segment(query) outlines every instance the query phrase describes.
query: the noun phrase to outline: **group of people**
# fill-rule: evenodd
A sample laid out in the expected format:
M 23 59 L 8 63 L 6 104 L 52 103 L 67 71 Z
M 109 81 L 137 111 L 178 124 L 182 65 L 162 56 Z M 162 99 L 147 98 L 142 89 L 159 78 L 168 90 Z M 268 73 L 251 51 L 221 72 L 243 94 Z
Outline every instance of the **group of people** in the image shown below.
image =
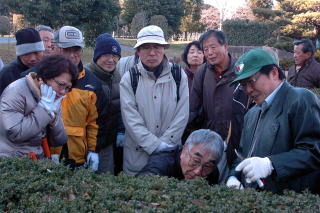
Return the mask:
M 320 86 L 320 64 L 314 60 L 314 46 L 310 40 L 305 39 L 294 42 L 295 65 L 289 70 L 288 81 L 280 67 L 276 53 L 270 48 L 251 49 L 237 60 L 228 51 L 227 38 L 221 30 L 210 30 L 201 35 L 200 39 L 187 45 L 181 57 L 186 65 L 184 69 L 178 64 L 169 61 L 164 52 L 170 47 L 160 27 L 151 25 L 141 29 L 137 36 L 134 55 L 121 58 L 121 46 L 108 32 L 97 37 L 92 61 L 84 66 L 81 61 L 84 45 L 82 32 L 75 27 L 65 26 L 55 31 L 46 26 L 19 30 L 16 34 L 16 59 L 5 66 L 0 72 L 0 157 L 21 156 L 30 156 L 34 159 L 50 158 L 56 163 L 67 165 L 72 169 L 85 167 L 101 173 L 106 172 L 117 174 L 121 171 L 129 175 L 140 176 L 154 174 L 182 179 L 205 178 L 211 184 L 223 184 L 240 189 L 247 187 L 259 188 L 281 194 L 286 188 L 300 192 L 306 189 L 320 194 L 320 101 L 309 89 Z

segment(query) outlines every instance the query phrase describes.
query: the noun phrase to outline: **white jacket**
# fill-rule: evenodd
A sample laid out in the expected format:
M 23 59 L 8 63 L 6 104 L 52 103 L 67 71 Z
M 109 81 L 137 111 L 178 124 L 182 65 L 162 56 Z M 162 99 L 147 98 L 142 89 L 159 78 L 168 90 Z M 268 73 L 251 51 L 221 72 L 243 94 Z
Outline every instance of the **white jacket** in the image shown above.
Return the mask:
M 179 89 L 180 99 L 177 103 L 176 84 L 171 73 L 171 64 L 168 62 L 164 62 L 163 71 L 156 81 L 153 73 L 145 70 L 140 60 L 137 66 L 141 74 L 139 78 L 136 94 L 134 95 L 131 83 L 130 72 L 126 72 L 123 76 L 120 83 L 120 93 L 121 109 L 123 120 L 126 130 L 124 146 L 124 163 L 123 168 L 125 173 L 133 175 L 140 171 L 146 164 L 151 153 L 153 153 L 162 141 L 171 145 L 176 145 L 181 143 L 181 138 L 188 120 L 189 112 L 189 94 L 187 78 L 182 69 L 180 87 Z

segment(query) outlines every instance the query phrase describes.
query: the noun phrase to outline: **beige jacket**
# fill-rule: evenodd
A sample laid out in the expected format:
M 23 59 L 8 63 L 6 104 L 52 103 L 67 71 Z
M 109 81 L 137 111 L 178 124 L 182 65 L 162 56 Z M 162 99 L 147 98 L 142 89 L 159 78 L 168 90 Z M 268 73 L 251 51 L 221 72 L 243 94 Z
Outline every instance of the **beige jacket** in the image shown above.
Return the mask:
M 56 116 L 56 120 L 52 123 L 50 123 L 52 120 L 47 111 L 38 105 L 40 98 L 40 91 L 34 81 L 35 73 L 30 73 L 29 75 L 10 84 L 4 91 L 0 99 L 0 157 L 21 156 L 29 155 L 29 152 L 34 152 L 38 158 L 43 158 L 43 150 L 41 144 L 42 137 L 46 135 L 49 143 L 53 146 L 64 145 L 67 141 L 67 137 L 61 117 L 61 112 Z
M 123 168 L 125 173 L 133 175 L 140 171 L 146 164 L 150 154 L 154 152 L 161 142 L 164 142 L 173 145 L 180 144 L 182 135 L 188 120 L 189 110 L 189 95 L 187 78 L 183 70 L 179 89 L 180 95 L 180 99 L 177 103 L 176 84 L 171 73 L 171 63 L 165 62 L 162 73 L 156 81 L 153 73 L 146 71 L 143 66 L 140 60 L 138 64 L 138 70 L 141 72 L 135 96 L 131 85 L 130 72 L 126 72 L 122 78 L 120 84 L 120 94 L 121 108 L 123 120 L 126 130 L 124 148 L 124 163 Z

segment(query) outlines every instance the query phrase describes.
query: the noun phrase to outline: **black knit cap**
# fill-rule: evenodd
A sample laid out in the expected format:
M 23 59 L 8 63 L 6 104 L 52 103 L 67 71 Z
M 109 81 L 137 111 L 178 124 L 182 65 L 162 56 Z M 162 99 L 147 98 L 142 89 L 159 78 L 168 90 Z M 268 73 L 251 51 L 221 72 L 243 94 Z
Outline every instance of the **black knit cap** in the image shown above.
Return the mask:
M 38 31 L 37 31 L 33 28 L 23 28 L 25 29 L 18 30 L 15 35 L 17 41 L 16 46 L 16 55 L 19 56 L 27 54 L 33 52 L 37 52 L 44 51 L 45 49 L 43 43 L 41 39 Z

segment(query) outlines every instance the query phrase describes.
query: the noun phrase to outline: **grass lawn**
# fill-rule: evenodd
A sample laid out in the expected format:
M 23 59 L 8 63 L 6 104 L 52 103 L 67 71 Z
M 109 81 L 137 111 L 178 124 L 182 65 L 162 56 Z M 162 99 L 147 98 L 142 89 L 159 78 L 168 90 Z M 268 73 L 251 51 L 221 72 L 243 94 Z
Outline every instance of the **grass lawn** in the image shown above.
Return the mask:
M 15 44 L 11 43 L 6 43 L 8 44 L 0 44 L 0 56 L 4 63 L 6 64 L 16 57 L 15 54 Z M 166 50 L 166 54 L 170 59 L 170 57 L 179 56 L 181 55 L 186 45 L 186 43 L 170 43 L 170 48 Z M 89 47 L 85 47 L 83 53 L 82 60 L 84 64 L 88 63 L 92 60 L 93 54 L 93 48 Z M 136 44 L 136 40 L 134 39 L 125 39 L 119 38 L 121 39 L 117 39 L 120 43 L 121 44 L 127 46 L 132 47 Z M 133 53 L 128 51 L 123 50 L 122 53 L 122 57 L 133 55 Z

